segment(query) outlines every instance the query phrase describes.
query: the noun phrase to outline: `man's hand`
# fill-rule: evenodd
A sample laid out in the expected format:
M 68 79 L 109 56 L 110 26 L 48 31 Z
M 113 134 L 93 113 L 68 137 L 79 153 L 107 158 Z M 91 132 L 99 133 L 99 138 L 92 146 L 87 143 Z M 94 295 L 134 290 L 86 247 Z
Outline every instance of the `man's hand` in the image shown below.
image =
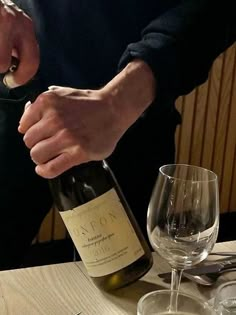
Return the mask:
M 7 73 L 2 81 L 11 89 L 26 83 L 36 74 L 39 64 L 39 51 L 32 21 L 27 15 L 9 0 L 1 0 L 0 3 L 0 73 L 6 73 L 11 65 L 12 56 L 16 57 L 19 61 L 18 69 L 13 73 Z
M 20 123 L 19 131 L 25 133 L 24 139 L 26 146 L 31 149 L 31 156 L 33 161 L 37 164 L 36 172 L 41 176 L 50 178 L 56 176 L 75 165 L 92 160 L 100 160 L 110 155 L 122 134 L 112 104 L 109 103 L 102 91 L 80 90 L 62 87 L 54 87 L 53 89 L 40 95 L 34 103 L 27 107 Z
M 155 80 L 149 67 L 141 61 L 136 61 L 131 63 L 119 74 L 103 88 L 99 90 L 82 90 L 63 87 L 50 87 L 48 91 L 40 95 L 33 104 L 27 106 L 20 122 L 19 132 L 25 133 L 24 140 L 27 147 L 31 149 L 30 153 L 33 161 L 37 164 L 36 171 L 40 176 L 47 178 L 52 178 L 57 176 L 68 169 L 79 164 L 94 160 L 101 160 L 107 158 L 113 151 L 117 143 L 125 132 L 137 119 L 149 105 L 155 96 Z

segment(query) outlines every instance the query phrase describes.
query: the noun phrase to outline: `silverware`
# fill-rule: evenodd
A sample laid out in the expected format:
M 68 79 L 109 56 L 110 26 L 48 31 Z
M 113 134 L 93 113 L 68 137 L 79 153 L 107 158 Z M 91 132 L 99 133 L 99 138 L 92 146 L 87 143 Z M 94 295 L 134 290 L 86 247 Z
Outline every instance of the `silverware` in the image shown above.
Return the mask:
M 186 279 L 197 283 L 206 286 L 210 286 L 214 284 L 221 275 L 225 273 L 230 272 L 236 271 L 236 268 L 227 268 L 219 272 L 214 273 L 210 273 L 201 275 L 193 275 L 186 273 L 188 272 L 183 272 L 183 279 Z M 167 273 L 163 274 L 160 274 L 159 277 L 162 278 L 165 282 L 170 283 L 171 283 L 171 273 Z
M 222 274 L 228 272 L 236 271 L 236 257 L 235 259 L 236 253 L 230 252 L 214 252 L 210 255 L 226 256 L 226 259 L 220 259 L 216 261 L 210 261 L 204 264 L 197 265 L 197 266 L 190 269 L 184 270 L 183 274 L 183 278 L 193 281 L 202 285 L 210 286 L 213 285 Z M 171 272 L 167 272 L 169 273 L 164 273 L 157 275 L 161 278 L 166 282 L 171 282 Z M 228 257 L 229 254 L 232 257 Z
M 233 268 L 235 267 L 236 269 L 236 258 L 232 258 L 234 259 L 229 259 L 221 260 L 213 262 L 210 262 L 206 264 L 202 264 L 194 267 L 190 269 L 185 270 L 185 274 L 186 273 L 193 275 L 200 275 L 210 273 L 215 273 L 223 271 L 224 269 Z
M 185 277 L 190 280 L 202 285 L 209 286 L 213 285 L 222 274 L 230 272 L 236 271 L 236 268 L 230 268 L 228 269 L 223 270 L 220 272 L 214 273 L 210 273 L 202 275 L 193 275 L 187 274 L 189 273 L 184 274 Z
M 232 257 L 236 256 L 236 252 L 212 252 L 208 255 L 224 256 L 230 256 Z
M 183 270 L 185 271 L 183 272 L 186 274 L 194 275 L 194 276 L 206 274 L 211 273 L 217 273 L 225 270 L 231 268 L 236 268 L 236 258 L 231 259 L 227 258 L 228 259 L 213 261 L 215 262 L 210 262 L 198 265 L 190 269 Z M 163 274 L 159 274 L 159 277 L 163 278 L 167 278 L 172 274 L 170 273 L 165 273 Z

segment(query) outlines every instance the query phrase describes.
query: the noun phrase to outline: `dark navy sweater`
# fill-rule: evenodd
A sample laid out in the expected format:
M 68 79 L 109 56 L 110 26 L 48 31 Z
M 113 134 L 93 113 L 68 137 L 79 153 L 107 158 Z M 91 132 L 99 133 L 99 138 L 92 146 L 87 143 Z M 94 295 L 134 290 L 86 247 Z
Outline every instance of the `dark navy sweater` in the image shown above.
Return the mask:
M 187 93 L 197 85 L 205 81 L 213 60 L 236 39 L 236 0 L 121 0 L 117 1 L 105 0 L 18 0 L 17 3 L 26 10 L 33 19 L 35 23 L 41 51 L 41 70 L 47 83 L 61 84 L 83 88 L 96 88 L 108 82 L 115 74 L 119 68 L 123 66 L 130 60 L 137 57 L 143 59 L 152 67 L 158 81 L 159 93 L 165 98 L 175 98 L 180 95 Z

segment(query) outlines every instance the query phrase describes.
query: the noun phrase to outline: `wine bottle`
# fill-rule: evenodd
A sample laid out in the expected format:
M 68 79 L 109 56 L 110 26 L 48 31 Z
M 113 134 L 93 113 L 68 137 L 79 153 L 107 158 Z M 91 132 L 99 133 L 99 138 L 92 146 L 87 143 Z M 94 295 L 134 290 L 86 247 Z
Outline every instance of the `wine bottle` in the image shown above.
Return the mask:
M 108 291 L 122 287 L 138 279 L 146 273 L 152 267 L 152 255 L 148 245 L 125 199 L 111 170 L 105 161 L 86 163 L 75 167 L 67 171 L 61 175 L 49 181 L 50 186 L 55 203 L 74 244 L 86 268 L 89 275 L 97 286 L 103 290 Z

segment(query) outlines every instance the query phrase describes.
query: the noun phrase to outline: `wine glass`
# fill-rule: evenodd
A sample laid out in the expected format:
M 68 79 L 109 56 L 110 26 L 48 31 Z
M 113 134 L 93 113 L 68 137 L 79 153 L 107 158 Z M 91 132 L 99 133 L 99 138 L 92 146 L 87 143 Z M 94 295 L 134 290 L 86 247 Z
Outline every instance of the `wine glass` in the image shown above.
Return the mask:
M 147 230 L 149 239 L 154 250 L 160 254 L 170 265 L 172 269 L 171 287 L 170 294 L 170 311 L 176 311 L 177 305 L 177 296 L 173 292 L 178 292 L 183 270 L 197 264 L 206 258 L 211 251 L 217 239 L 219 222 L 219 199 L 217 175 L 211 171 L 201 167 L 182 164 L 171 164 L 160 167 L 158 177 L 155 185 L 152 194 L 148 209 L 147 220 Z

